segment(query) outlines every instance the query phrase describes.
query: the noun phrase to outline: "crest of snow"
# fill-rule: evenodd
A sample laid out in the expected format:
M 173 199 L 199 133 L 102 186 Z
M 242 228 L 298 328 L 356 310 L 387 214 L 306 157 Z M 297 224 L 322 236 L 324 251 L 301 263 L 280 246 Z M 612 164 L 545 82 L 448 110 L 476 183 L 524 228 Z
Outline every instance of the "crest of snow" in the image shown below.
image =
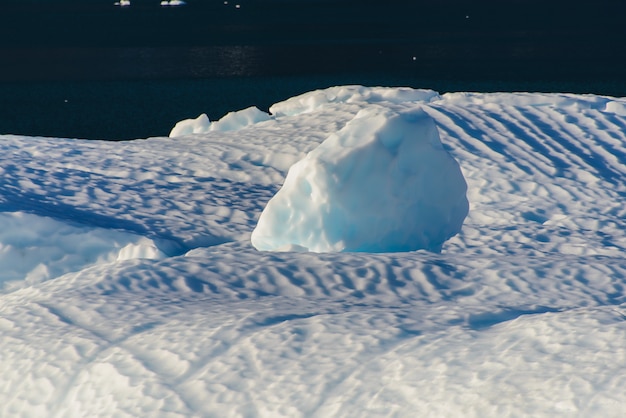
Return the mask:
M 339 86 L 321 90 L 311 91 L 275 104 L 269 108 L 270 113 L 276 116 L 293 116 L 298 114 L 311 112 L 321 107 L 330 103 L 376 103 L 383 102 L 394 103 L 419 102 L 428 102 L 440 98 L 439 94 L 435 91 L 423 89 L 379 87 L 367 87 L 354 85 L 356 86 Z
M 254 124 L 265 121 L 270 119 L 270 115 L 253 106 L 242 110 L 234 112 L 230 112 L 215 122 L 211 122 L 206 114 L 202 114 L 195 119 L 188 119 L 178 122 L 171 131 L 169 137 L 176 137 L 194 134 L 206 133 L 212 131 L 218 131 L 222 132 L 229 131 L 235 131 Z
M 619 107 L 620 103 L 616 102 L 614 98 L 596 95 L 586 95 L 563 93 L 528 93 L 524 92 L 512 93 L 484 93 L 462 92 L 444 93 L 441 97 L 446 104 L 462 106 L 467 105 L 477 105 L 482 106 L 499 105 L 520 107 L 537 107 L 546 106 L 563 108 L 567 107 L 571 107 L 579 109 L 592 109 L 601 110 Z
M 375 105 L 363 110 L 339 132 L 331 136 L 302 160 L 291 167 L 282 188 L 267 204 L 251 237 L 253 246 L 260 250 L 278 250 L 294 246 L 303 247 L 315 252 L 358 251 L 379 252 L 408 251 L 422 249 L 438 251 L 445 240 L 458 233 L 468 212 L 468 202 L 465 195 L 467 187 L 458 164 L 442 146 L 434 121 L 420 108 L 399 112 Z

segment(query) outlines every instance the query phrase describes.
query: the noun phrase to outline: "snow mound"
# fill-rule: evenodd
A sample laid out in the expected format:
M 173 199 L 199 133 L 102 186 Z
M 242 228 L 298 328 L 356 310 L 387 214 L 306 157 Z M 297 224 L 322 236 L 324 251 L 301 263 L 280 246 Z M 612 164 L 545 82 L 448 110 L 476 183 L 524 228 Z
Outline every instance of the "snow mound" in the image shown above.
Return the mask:
M 265 121 L 270 119 L 270 115 L 253 106 L 242 110 L 234 112 L 230 112 L 215 122 L 211 122 L 206 114 L 201 114 L 197 119 L 188 119 L 178 122 L 168 135 L 171 137 L 176 137 L 193 134 L 200 134 L 212 131 L 218 131 L 222 132 L 229 131 L 235 131 L 254 124 Z
M 420 108 L 397 112 L 380 106 L 373 105 L 361 111 L 340 131 L 331 135 L 318 147 L 290 168 L 282 188 L 267 204 L 251 237 L 253 246 L 259 250 L 275 251 L 296 246 L 315 252 L 359 251 L 374 252 L 410 251 L 420 249 L 439 251 L 444 241 L 459 232 L 468 211 L 467 186 L 458 164 L 443 147 L 434 121 Z
M 426 89 L 399 88 L 381 87 L 369 87 L 353 85 L 351 86 L 340 86 L 319 90 L 311 91 L 275 104 L 269 108 L 270 113 L 276 116 L 292 116 L 304 113 L 312 112 L 330 103 L 368 103 L 368 104 L 385 102 L 394 104 L 410 102 L 429 102 L 440 98 L 439 94 L 434 91 Z

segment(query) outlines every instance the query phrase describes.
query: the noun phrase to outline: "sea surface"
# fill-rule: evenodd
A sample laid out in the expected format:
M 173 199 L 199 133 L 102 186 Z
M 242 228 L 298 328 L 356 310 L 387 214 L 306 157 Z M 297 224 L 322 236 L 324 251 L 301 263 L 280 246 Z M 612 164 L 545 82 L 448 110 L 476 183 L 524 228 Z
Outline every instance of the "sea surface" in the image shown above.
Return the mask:
M 618 2 L 604 1 L 592 8 L 547 6 L 535 1 L 512 1 L 506 8 L 497 2 L 483 2 L 479 7 L 460 0 L 438 2 L 404 1 L 247 0 L 243 1 L 190 0 L 184 7 L 161 7 L 158 1 L 132 1 L 131 7 L 121 8 L 106 0 L 28 0 L 4 3 L 0 23 L 0 133 L 116 140 L 166 135 L 177 121 L 206 113 L 213 121 L 228 112 L 254 105 L 265 111 L 273 103 L 308 90 L 342 84 L 405 86 L 434 89 L 438 91 L 543 91 L 589 93 L 626 96 L 626 32 L 619 18 L 624 7 Z

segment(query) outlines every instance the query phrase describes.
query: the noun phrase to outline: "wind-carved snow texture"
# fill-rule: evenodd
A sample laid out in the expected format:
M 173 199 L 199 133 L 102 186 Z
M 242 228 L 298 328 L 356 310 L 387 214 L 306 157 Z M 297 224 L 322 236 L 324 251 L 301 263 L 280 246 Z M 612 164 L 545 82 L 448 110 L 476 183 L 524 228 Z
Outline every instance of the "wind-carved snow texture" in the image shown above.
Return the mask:
M 0 292 L 0 417 L 375 417 L 495 417 L 512 416 L 623 417 L 626 395 L 626 99 L 591 95 L 438 93 L 427 90 L 341 86 L 303 94 L 272 106 L 266 120 L 228 130 L 122 142 L 0 136 L 0 270 L 4 284 Z M 461 166 L 471 207 L 459 233 L 444 242 L 441 252 L 415 251 L 391 253 L 346 252 L 334 253 L 256 251 L 249 240 L 262 212 L 285 179 L 289 168 L 367 109 L 395 114 L 423 110 L 436 124 L 443 146 Z
M 378 252 L 410 251 L 421 249 L 439 251 L 445 240 L 458 233 L 467 214 L 466 184 L 458 164 L 442 146 L 434 121 L 421 109 L 397 112 L 381 106 L 371 106 L 361 111 L 341 131 L 332 135 L 303 159 L 292 166 L 281 189 L 269 202 L 251 236 L 253 246 L 260 250 L 291 250 L 295 248 L 318 252 L 353 251 Z

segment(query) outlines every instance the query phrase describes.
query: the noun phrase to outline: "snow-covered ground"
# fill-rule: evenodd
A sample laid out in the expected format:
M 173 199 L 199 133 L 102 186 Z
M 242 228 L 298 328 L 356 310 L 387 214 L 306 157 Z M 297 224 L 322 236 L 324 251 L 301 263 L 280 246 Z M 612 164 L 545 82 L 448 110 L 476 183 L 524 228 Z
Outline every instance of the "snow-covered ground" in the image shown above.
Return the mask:
M 253 417 L 383 417 L 623 416 L 626 390 L 626 100 L 592 95 L 438 93 L 422 90 L 349 86 L 313 92 L 273 105 L 270 117 L 250 108 L 212 124 L 205 117 L 179 123 L 170 137 L 118 142 L 0 136 L 0 417 L 160 416 Z M 459 165 L 467 185 L 468 212 L 460 232 L 444 243 L 442 252 L 320 252 L 261 252 L 252 247 L 251 235 L 267 203 L 278 192 L 290 168 L 330 137 L 341 137 L 356 115 L 369 109 L 381 114 L 423 112 L 434 120 L 442 145 Z M 381 185 L 359 186 L 384 218 L 399 213 L 395 204 L 381 212 Z M 424 181 L 446 185 L 432 160 Z M 382 166 L 375 153 L 368 153 L 373 168 Z

